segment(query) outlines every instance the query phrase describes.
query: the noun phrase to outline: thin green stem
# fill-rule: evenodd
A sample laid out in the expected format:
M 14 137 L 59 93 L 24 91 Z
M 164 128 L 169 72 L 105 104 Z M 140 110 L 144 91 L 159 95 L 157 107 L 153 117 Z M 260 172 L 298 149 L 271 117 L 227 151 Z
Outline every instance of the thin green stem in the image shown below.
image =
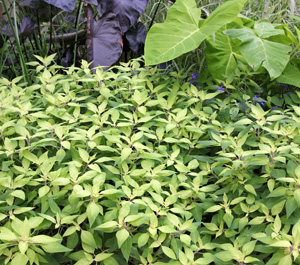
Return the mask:
M 15 38 L 18 52 L 19 53 L 21 68 L 22 68 L 22 72 L 25 78 L 29 85 L 31 85 L 31 81 L 29 77 L 28 71 L 22 50 L 19 39 L 18 32 L 16 10 L 15 0 L 13 2 L 13 10 L 15 19 L 14 24 L 16 25 L 13 25 L 12 19 L 9 12 L 8 11 L 5 1 L 2 1 L 3 6 L 7 15 L 8 20 Z
M 291 60 L 298 54 L 297 50 L 298 50 L 300 46 L 300 42 L 293 50 L 291 53 L 291 55 L 290 60 Z

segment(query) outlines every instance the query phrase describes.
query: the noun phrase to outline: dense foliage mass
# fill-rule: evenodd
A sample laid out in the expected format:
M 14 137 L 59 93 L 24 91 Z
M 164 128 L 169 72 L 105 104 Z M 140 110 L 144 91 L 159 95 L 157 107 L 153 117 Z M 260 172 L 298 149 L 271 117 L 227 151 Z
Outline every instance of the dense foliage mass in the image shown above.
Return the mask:
M 238 101 L 236 95 L 227 95 L 224 88 L 194 86 L 194 82 L 186 82 L 187 73 L 179 72 L 162 73 L 154 68 L 143 69 L 137 60 L 105 72 L 98 69 L 94 75 L 84 60 L 81 69 L 73 67 L 64 70 L 64 75 L 57 74 L 58 66 L 50 65 L 51 59 L 38 58 L 43 62 L 31 63 L 37 67 L 34 85 L 28 86 L 19 77 L 11 81 L 1 78 L 0 86 L 0 263 L 11 265 L 44 264 L 105 264 L 237 264 L 300 264 L 298 247 L 300 240 L 300 168 L 299 164 L 300 93 L 287 93 L 281 98 L 270 96 L 264 100 L 243 94 Z

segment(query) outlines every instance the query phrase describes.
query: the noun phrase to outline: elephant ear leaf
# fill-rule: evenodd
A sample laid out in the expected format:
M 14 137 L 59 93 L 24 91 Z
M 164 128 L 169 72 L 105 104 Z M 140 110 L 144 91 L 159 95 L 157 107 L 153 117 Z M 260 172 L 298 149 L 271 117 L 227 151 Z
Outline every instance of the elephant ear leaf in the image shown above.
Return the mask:
M 20 2 L 20 6 L 23 6 L 28 7 L 33 9 L 37 9 L 41 7 L 42 3 L 41 4 L 41 0 L 24 0 Z
M 28 34 L 32 34 L 37 25 L 30 16 L 25 16 L 22 20 L 20 24 L 19 26 L 18 24 L 18 35 L 21 36 Z M 10 37 L 13 37 L 14 35 L 11 27 L 9 23 L 7 23 L 7 24 L 3 26 L 1 33 Z M 14 21 L 13 18 L 12 20 Z
M 173 6 L 169 8 L 167 18 L 164 23 L 158 23 L 152 26 L 147 36 L 145 46 L 145 65 L 153 65 L 168 61 L 176 58 L 183 54 L 195 49 L 207 38 L 219 30 L 224 25 L 233 21 L 240 12 L 246 1 L 247 0 L 235 0 L 227 1 L 221 5 L 214 11 L 209 16 L 206 20 L 200 21 L 201 11 L 197 6 L 195 0 L 177 0 Z
M 32 34 L 35 28 L 37 28 L 37 23 L 29 16 L 25 16 L 22 20 L 19 27 L 19 34 L 21 35 L 28 34 Z
M 75 8 L 76 3 L 75 0 L 43 0 L 47 3 L 63 10 L 67 12 L 72 12 Z
M 233 22 L 224 26 L 217 31 L 214 36 L 211 36 L 206 39 L 206 44 L 205 55 L 208 69 L 212 76 L 216 79 L 225 80 L 236 70 L 237 66 L 237 57 L 241 57 L 239 49 L 240 41 L 235 39 L 235 40 L 224 34 L 223 35 L 223 31 L 229 29 L 242 27 L 238 23 Z
M 130 49 L 134 51 L 136 53 L 140 55 L 142 55 L 144 51 L 144 46 L 147 33 L 147 31 L 143 23 L 139 22 L 135 25 L 136 26 L 130 28 L 126 33 L 125 36 L 129 44 Z
M 101 16 L 105 13 L 109 11 L 114 12 L 117 16 L 119 20 L 121 27 L 123 33 L 124 33 L 134 24 L 145 9 L 146 8 L 148 4 L 148 0 L 111 0 L 109 1 L 99 1 L 99 4 L 97 8 L 99 15 Z
M 262 38 L 256 35 L 254 31 L 248 28 L 243 29 L 229 29 L 223 32 L 229 36 L 233 39 L 238 39 L 242 41 L 242 43 L 239 48 L 241 53 L 247 62 L 248 64 L 252 66 L 254 70 L 258 70 L 262 66 L 267 70 L 272 80 L 280 76 L 286 67 L 289 61 L 289 53 L 292 49 L 291 47 L 280 43 L 270 41 Z M 260 35 L 267 35 L 261 30 Z
M 88 21 L 90 18 L 90 35 L 87 40 L 88 54 L 88 61 L 92 62 L 91 67 L 92 68 L 100 66 L 103 66 L 105 70 L 114 63 L 118 60 L 122 53 L 123 45 L 122 35 L 120 25 L 116 16 L 113 12 L 109 12 L 103 15 L 99 20 L 95 21 L 93 17 L 93 12 L 91 7 L 88 7 Z
M 89 4 L 93 4 L 92 5 L 98 6 L 98 4 L 97 0 L 85 0 L 83 1 Z

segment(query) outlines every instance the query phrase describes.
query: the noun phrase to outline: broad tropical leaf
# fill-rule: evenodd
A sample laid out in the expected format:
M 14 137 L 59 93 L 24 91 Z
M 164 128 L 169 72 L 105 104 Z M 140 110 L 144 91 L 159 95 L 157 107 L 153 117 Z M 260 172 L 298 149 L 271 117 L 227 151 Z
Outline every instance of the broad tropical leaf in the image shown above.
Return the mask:
M 97 6 L 98 4 L 97 0 L 84 0 L 84 2 Z
M 242 41 L 240 48 L 241 53 L 244 57 L 249 65 L 251 65 L 256 71 L 261 65 L 267 70 L 270 75 L 271 79 L 274 79 L 281 75 L 289 61 L 289 57 L 288 53 L 291 51 L 291 47 L 283 44 L 269 41 L 262 38 L 256 35 L 254 31 L 248 28 L 241 29 L 230 29 L 223 32 L 233 39 L 238 39 Z
M 240 40 L 233 40 L 228 36 L 223 33 L 224 30 L 232 28 L 239 28 L 239 24 L 233 22 L 226 25 L 216 32 L 215 36 L 210 36 L 206 41 L 207 46 L 205 52 L 206 61 L 208 66 L 208 70 L 214 78 L 223 80 L 227 77 L 234 72 L 237 67 L 237 63 L 236 58 L 240 54 L 239 50 Z
M 76 1 L 74 0 L 43 0 L 47 3 L 50 4 L 67 12 L 71 12 L 75 9 Z
M 92 10 L 89 6 L 89 12 L 91 19 L 90 23 L 91 25 L 91 37 L 88 44 L 88 61 L 92 62 L 91 67 L 92 68 L 99 66 L 104 66 L 104 69 L 106 69 L 118 60 L 122 53 L 123 43 L 121 29 L 117 18 L 115 14 L 111 12 L 105 14 L 96 22 L 93 18 Z
M 42 3 L 42 1 L 40 0 L 24 0 L 20 2 L 20 5 L 23 6 L 28 7 L 33 9 L 37 9 L 41 7 Z
M 98 5 L 97 9 L 100 16 L 102 16 L 109 11 L 110 11 L 114 12 L 117 16 L 121 25 L 122 33 L 124 33 L 134 24 L 145 9 L 147 7 L 148 1 L 149 0 L 112 0 L 108 1 L 98 0 L 99 5 Z
M 278 82 L 295 86 L 300 88 L 300 70 L 296 67 L 290 64 L 289 63 L 283 72 L 277 79 Z
M 129 44 L 130 49 L 139 54 L 140 55 L 142 55 L 144 51 L 144 46 L 147 33 L 147 31 L 143 23 L 139 22 L 136 26 L 132 27 L 126 32 L 125 36 Z
M 25 16 L 22 20 L 20 25 L 19 26 L 19 33 L 20 35 L 27 34 L 32 34 L 34 30 L 37 26 L 37 23 L 34 21 L 33 21 L 32 17 L 28 16 Z
M 20 25 L 18 25 L 18 33 L 19 37 L 21 35 L 29 34 L 33 33 L 34 29 L 37 27 L 37 23 L 29 16 L 25 16 L 22 20 Z M 8 23 L 1 29 L 2 34 L 6 35 L 10 37 L 14 37 L 13 32 L 9 23 Z
M 246 1 L 247 0 L 237 0 L 227 1 L 216 9 L 204 22 L 200 23 L 201 10 L 197 8 L 195 0 L 177 0 L 173 6 L 168 11 L 166 22 L 153 25 L 148 34 L 146 39 L 145 50 L 145 61 L 146 65 L 154 65 L 174 59 L 183 54 L 197 48 L 205 39 L 214 33 L 220 28 L 226 24 L 231 22 L 238 15 Z
M 74 56 L 74 52 L 69 49 L 67 50 L 66 50 L 61 58 L 61 62 L 64 67 L 70 67 L 73 63 Z

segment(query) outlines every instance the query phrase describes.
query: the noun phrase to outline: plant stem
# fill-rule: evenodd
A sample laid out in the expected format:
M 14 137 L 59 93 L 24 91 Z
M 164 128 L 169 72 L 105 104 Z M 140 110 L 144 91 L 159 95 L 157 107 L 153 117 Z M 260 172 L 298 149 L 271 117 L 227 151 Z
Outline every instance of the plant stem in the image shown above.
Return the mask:
M 299 49 L 300 45 L 300 42 L 293 50 L 291 53 L 290 61 L 298 54 L 297 51 Z
M 163 0 L 160 0 L 160 1 L 157 6 L 153 16 L 150 24 L 148 30 L 149 31 L 154 22 L 154 20 L 158 11 L 158 9 L 162 1 Z
M 27 62 L 29 62 L 29 58 L 27 52 L 27 50 L 25 44 L 25 40 L 23 36 L 22 38 L 21 41 L 22 39 L 22 44 L 26 58 Z
M 41 30 L 39 17 L 38 10 L 36 12 L 36 17 L 38 26 L 38 30 L 40 42 L 40 45 L 42 48 L 43 44 L 42 46 L 42 41 Z
M 12 19 L 8 11 L 5 1 L 2 1 L 3 6 L 7 15 L 8 20 L 15 38 L 19 55 L 20 59 L 21 69 L 22 67 L 22 72 L 28 84 L 31 85 L 31 81 L 29 77 L 28 71 L 22 51 L 18 34 L 17 22 L 16 17 L 16 9 L 15 0 L 13 2 L 13 10 L 15 19 L 14 22 L 15 25 L 13 25 Z
M 52 5 L 50 5 L 50 40 L 49 45 L 48 56 L 51 51 L 52 39 L 52 24 L 53 26 L 52 19 Z
M 74 57 L 73 61 L 75 67 L 76 64 L 77 48 L 78 31 L 79 24 L 81 12 L 82 12 L 83 4 L 82 0 L 80 0 L 79 5 L 79 9 L 78 7 L 77 13 L 75 25 L 76 33 L 75 37 L 74 52 Z

